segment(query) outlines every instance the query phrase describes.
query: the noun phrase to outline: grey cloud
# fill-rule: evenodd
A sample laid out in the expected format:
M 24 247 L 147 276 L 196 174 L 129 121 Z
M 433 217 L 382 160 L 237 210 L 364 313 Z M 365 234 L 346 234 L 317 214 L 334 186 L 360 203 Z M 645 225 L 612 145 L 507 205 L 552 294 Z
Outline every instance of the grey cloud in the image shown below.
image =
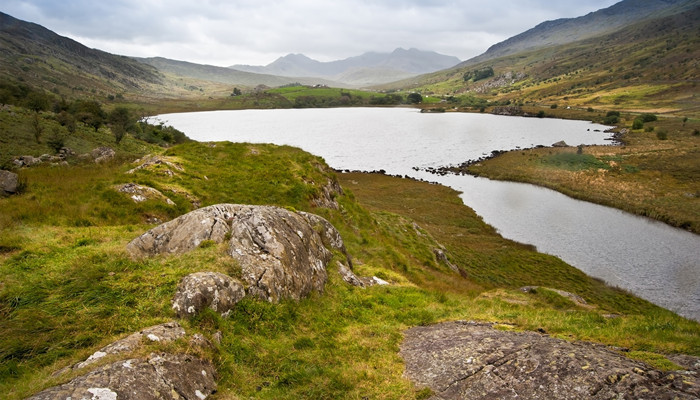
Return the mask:
M 16 17 L 38 23 L 61 34 L 80 40 L 86 45 L 119 54 L 142 56 L 160 56 L 216 65 L 229 65 L 238 63 L 265 64 L 287 53 L 301 53 L 325 61 L 358 55 L 366 51 L 390 51 L 398 47 L 432 50 L 466 59 L 484 51 L 492 44 L 528 29 L 545 20 L 578 16 L 614 4 L 616 0 L 590 0 L 585 2 L 570 0 L 526 0 L 489 2 L 470 0 L 336 0 L 332 2 L 315 0 L 279 0 L 274 2 L 243 0 L 228 1 L 224 0 L 114 0 L 110 1 L 68 0 L 58 2 L 50 0 L 5 0 L 0 9 Z

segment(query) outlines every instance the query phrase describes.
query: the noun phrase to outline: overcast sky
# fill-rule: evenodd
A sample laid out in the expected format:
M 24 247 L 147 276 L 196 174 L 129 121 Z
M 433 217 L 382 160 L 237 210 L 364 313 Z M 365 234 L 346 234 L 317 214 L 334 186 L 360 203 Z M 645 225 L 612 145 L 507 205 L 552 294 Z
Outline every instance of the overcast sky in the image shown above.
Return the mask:
M 173 59 L 222 66 L 237 64 L 265 65 L 288 53 L 301 53 L 321 61 L 330 61 L 358 55 L 368 51 L 389 52 L 399 47 L 435 51 L 465 60 L 482 53 L 490 46 L 533 27 L 544 20 L 576 17 L 615 4 L 618 0 L 374 0 L 65 0 L 2 0 L 1 11 L 20 19 L 40 24 L 59 34 L 76 40 L 87 46 L 122 55 L 145 57 L 160 56 Z

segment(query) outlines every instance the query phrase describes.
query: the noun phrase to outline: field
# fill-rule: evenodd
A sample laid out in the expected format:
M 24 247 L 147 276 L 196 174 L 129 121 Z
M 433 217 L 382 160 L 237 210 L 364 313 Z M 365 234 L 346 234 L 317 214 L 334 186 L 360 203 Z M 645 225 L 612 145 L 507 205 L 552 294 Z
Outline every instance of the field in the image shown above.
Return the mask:
M 275 205 L 319 213 L 339 228 L 359 275 L 376 276 L 391 282 L 390 287 L 354 288 L 344 283 L 333 267 L 325 291 L 301 302 L 285 301 L 277 305 L 247 300 L 239 303 L 229 319 L 210 312 L 183 323 L 189 333 L 200 332 L 209 338 L 218 330 L 224 332 L 222 343 L 214 350 L 199 355 L 213 360 L 219 372 L 219 399 L 264 398 L 424 398 L 427 392 L 417 390 L 402 376 L 403 364 L 397 353 L 404 328 L 447 320 L 468 319 L 499 322 L 504 329 L 539 329 L 568 340 L 589 340 L 632 349 L 632 354 L 671 368 L 660 354 L 681 353 L 700 355 L 699 325 L 591 278 L 556 258 L 535 252 L 532 248 L 505 240 L 462 203 L 455 191 L 441 186 L 372 174 L 333 174 L 318 158 L 288 146 L 186 143 L 166 149 L 148 148 L 181 169 L 161 164 L 128 173 L 136 164 L 118 159 L 108 164 L 33 168 L 23 171 L 28 186 L 23 195 L 0 199 L 3 211 L 0 252 L 0 391 L 9 399 L 19 399 L 76 375 L 54 378 L 50 373 L 84 358 L 108 342 L 144 327 L 174 319 L 169 303 L 179 279 L 192 271 L 207 270 L 231 273 L 235 267 L 219 245 L 205 246 L 180 258 L 163 256 L 136 262 L 126 254 L 125 244 L 153 225 L 155 219 L 166 220 L 201 205 L 225 202 Z M 175 201 L 171 206 L 156 198 L 137 204 L 114 186 L 130 182 L 154 187 Z M 338 210 L 314 207 L 311 202 L 327 180 L 339 179 L 345 190 Z M 568 291 L 582 296 L 588 305 L 577 304 L 546 288 L 527 294 L 518 289 L 527 284 Z M 149 345 L 141 351 L 193 351 L 185 341 L 167 345 Z M 440 247 L 461 272 L 455 272 L 433 252 Z

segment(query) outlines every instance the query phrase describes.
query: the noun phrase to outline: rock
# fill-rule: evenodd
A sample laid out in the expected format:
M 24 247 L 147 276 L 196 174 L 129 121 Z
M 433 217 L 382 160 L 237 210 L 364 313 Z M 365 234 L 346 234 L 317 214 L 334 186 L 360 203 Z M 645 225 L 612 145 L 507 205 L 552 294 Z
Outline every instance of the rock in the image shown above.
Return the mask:
M 245 297 L 245 291 L 243 285 L 238 281 L 224 274 L 213 272 L 197 272 L 184 277 L 178 285 L 173 301 L 172 307 L 180 318 L 190 317 L 195 315 L 208 307 L 224 316 L 228 315 L 235 304 Z
M 3 192 L 7 194 L 12 194 L 16 193 L 19 181 L 17 174 L 9 171 L 4 170 L 0 170 L 0 192 Z
M 452 263 L 451 263 L 447 257 L 447 256 L 443 250 L 438 248 L 434 248 L 433 251 L 438 261 L 444 264 L 453 271 L 456 272 L 460 273 L 460 271 L 458 267 Z
M 548 290 L 556 293 L 563 297 L 568 299 L 577 305 L 586 308 L 594 308 L 589 305 L 582 297 L 576 294 L 561 290 L 544 287 L 542 289 Z M 539 286 L 526 286 L 519 289 L 526 293 L 536 292 L 536 290 L 540 288 Z
M 146 186 L 140 185 L 133 183 L 123 184 L 114 186 L 114 189 L 118 191 L 118 192 L 130 194 L 130 198 L 135 202 L 139 203 L 150 199 L 161 200 L 170 205 L 175 205 L 175 203 L 161 192 L 156 189 Z
M 182 172 L 185 169 L 178 163 L 174 157 L 155 155 L 148 155 L 133 162 L 139 165 L 128 171 L 127 174 L 132 174 L 141 169 L 153 169 L 163 174 L 171 177 L 175 175 L 174 170 Z
M 106 400 L 128 399 L 133 400 L 161 400 L 165 399 L 182 400 L 203 400 L 216 391 L 215 370 L 211 363 L 189 355 L 164 353 L 159 355 L 153 354 L 144 359 L 130 359 L 114 362 L 64 384 L 47 389 L 29 398 L 31 400 L 81 399 Z
M 344 264 L 338 261 L 338 270 L 343 280 L 350 285 L 363 288 L 374 285 L 375 283 L 371 278 L 363 277 L 357 277 L 351 269 Z
M 108 345 L 93 353 L 89 358 L 82 362 L 76 364 L 70 369 L 77 369 L 86 367 L 93 364 L 105 356 L 126 353 L 136 350 L 144 339 L 151 341 L 161 342 L 166 343 L 185 336 L 185 331 L 176 321 L 166 323 L 146 328 L 140 331 Z
M 629 359 L 601 345 L 582 342 L 572 343 L 533 332 L 513 332 L 494 329 L 492 324 L 458 321 L 412 328 L 405 332 L 400 352 L 406 363 L 405 375 L 419 387 L 428 387 L 435 393 L 430 399 L 526 399 L 543 398 L 560 399 L 663 398 L 696 399 L 700 394 L 700 380 L 693 375 L 657 371 L 643 363 Z
M 567 145 L 566 142 L 562 140 L 552 144 L 552 147 L 568 147 L 568 143 Z
M 343 251 L 344 245 L 337 230 L 323 218 L 307 213 L 295 213 L 278 207 L 225 204 L 220 204 L 196 210 L 152 229 L 128 243 L 127 249 L 135 258 L 163 253 L 178 254 L 192 250 L 205 240 L 221 243 L 228 239 L 228 254 L 236 260 L 241 267 L 243 282 L 246 286 L 247 295 L 261 298 L 271 302 L 276 302 L 284 298 L 301 299 L 313 291 L 322 291 L 327 280 L 326 267 L 332 256 L 331 249 Z
M 108 161 L 114 158 L 116 153 L 112 148 L 103 146 L 93 149 L 91 153 L 91 157 L 93 158 L 95 163 L 100 163 Z
M 336 197 L 343 194 L 342 188 L 337 180 L 328 179 L 327 183 L 321 189 L 321 193 L 317 196 L 312 199 L 311 202 L 314 206 L 319 207 L 327 208 L 336 210 L 340 208 L 336 200 Z
M 24 167 L 31 167 L 42 163 L 42 162 L 41 158 L 35 157 L 29 155 L 25 155 L 23 156 L 17 157 L 17 158 L 13 160 L 13 164 L 19 168 Z

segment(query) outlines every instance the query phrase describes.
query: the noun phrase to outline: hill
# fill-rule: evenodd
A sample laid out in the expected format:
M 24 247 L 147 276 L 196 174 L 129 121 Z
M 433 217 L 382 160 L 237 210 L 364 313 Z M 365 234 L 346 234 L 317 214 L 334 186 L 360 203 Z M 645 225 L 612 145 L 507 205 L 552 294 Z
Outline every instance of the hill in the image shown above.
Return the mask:
M 407 89 L 417 90 L 424 94 L 449 95 L 456 106 L 480 107 L 502 104 L 541 106 L 565 106 L 589 108 L 616 108 L 639 111 L 699 113 L 700 109 L 695 98 L 700 56 L 700 5 L 695 1 L 676 4 L 616 31 L 569 43 L 552 45 L 480 61 L 471 60 L 455 68 L 402 81 L 380 87 L 386 90 Z
M 7 79 L 16 79 L 20 77 L 27 83 L 45 88 L 58 93 L 65 94 L 90 88 L 103 90 L 111 93 L 138 90 L 163 83 L 163 76 L 153 67 L 139 63 L 127 57 L 120 56 L 89 48 L 71 39 L 59 35 L 37 24 L 22 21 L 0 12 L 0 77 Z
M 465 66 L 508 55 L 528 50 L 570 43 L 614 32 L 625 27 L 645 20 L 673 14 L 684 11 L 692 7 L 695 1 L 689 0 L 649 0 L 640 2 L 635 0 L 624 0 L 610 7 L 575 18 L 567 18 L 544 22 L 531 29 L 492 46 L 483 54 L 459 64 Z
M 436 71 L 452 67 L 461 62 L 458 58 L 444 55 L 430 51 L 422 51 L 414 48 L 408 49 L 397 48 L 391 53 L 368 52 L 358 56 L 329 62 L 321 62 L 310 58 L 302 54 L 288 54 L 265 66 L 234 65 L 229 67 L 237 70 L 285 76 L 314 77 L 324 78 L 343 83 L 347 85 L 360 86 L 390 82 L 402 78 Z
M 247 72 L 229 68 L 206 65 L 168 59 L 160 57 L 153 58 L 133 58 L 141 63 L 154 67 L 158 70 L 170 76 L 178 78 L 189 78 L 201 81 L 206 81 L 220 83 L 228 85 L 237 85 L 245 87 L 254 87 L 259 85 L 274 86 L 281 86 L 293 83 L 298 83 L 312 85 L 319 84 L 332 85 L 338 87 L 343 87 L 344 85 L 332 81 L 319 78 L 311 78 L 291 75 L 277 76 L 271 74 Z

